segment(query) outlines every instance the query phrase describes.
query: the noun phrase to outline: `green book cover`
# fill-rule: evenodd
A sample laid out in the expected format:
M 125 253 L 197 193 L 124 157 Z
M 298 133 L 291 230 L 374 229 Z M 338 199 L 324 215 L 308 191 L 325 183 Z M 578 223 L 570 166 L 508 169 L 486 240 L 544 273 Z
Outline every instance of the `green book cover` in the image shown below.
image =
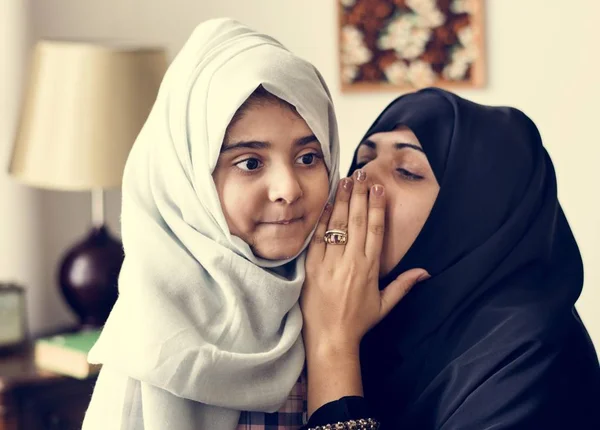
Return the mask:
M 87 354 L 97 340 L 101 332 L 101 329 L 92 329 L 88 330 L 84 330 L 79 332 L 57 335 L 40 339 L 37 341 L 38 343 L 47 344 Z

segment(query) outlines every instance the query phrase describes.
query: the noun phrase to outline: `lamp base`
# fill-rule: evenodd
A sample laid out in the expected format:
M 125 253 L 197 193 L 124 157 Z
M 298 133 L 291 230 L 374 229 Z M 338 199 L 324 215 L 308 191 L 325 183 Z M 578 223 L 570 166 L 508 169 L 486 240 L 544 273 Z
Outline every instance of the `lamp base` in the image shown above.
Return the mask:
M 67 251 L 61 263 L 59 271 L 59 283 L 62 294 L 68 304 L 78 317 L 82 327 L 100 327 L 105 323 L 118 295 L 118 277 L 124 258 L 122 243 L 115 238 L 111 236 L 106 226 L 94 227 L 87 237 Z

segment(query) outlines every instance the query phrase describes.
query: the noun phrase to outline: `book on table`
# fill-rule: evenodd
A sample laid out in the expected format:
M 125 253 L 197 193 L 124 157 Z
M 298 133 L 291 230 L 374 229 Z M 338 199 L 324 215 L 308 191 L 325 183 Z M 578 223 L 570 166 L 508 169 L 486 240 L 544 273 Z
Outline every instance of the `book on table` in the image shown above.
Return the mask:
M 101 366 L 88 363 L 87 358 L 88 353 L 99 337 L 101 329 L 89 329 L 72 333 L 68 333 L 41 338 L 35 341 L 35 364 L 40 368 L 61 374 L 81 379 L 85 379 L 99 372 Z

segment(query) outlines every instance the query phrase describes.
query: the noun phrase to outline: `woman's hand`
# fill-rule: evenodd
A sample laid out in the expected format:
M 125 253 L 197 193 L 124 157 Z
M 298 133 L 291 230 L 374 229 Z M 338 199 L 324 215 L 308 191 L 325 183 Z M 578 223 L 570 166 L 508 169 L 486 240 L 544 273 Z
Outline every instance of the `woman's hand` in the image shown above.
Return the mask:
M 387 315 L 417 281 L 425 279 L 428 275 L 424 269 L 414 269 L 402 274 L 380 293 L 378 286 L 379 264 L 384 232 L 385 210 L 385 191 L 382 185 L 374 185 L 370 187 L 364 170 L 357 170 L 352 178 L 346 178 L 340 181 L 334 206 L 325 210 L 309 248 L 306 265 L 306 279 L 300 301 L 304 317 L 303 335 L 307 356 L 309 379 L 309 413 L 325 403 L 349 395 L 362 395 L 362 384 L 360 380 L 359 346 L 363 336 Z M 347 231 L 347 241 L 346 245 L 328 244 L 324 241 L 325 232 L 332 229 Z
M 378 285 L 380 255 L 383 241 L 385 216 L 385 191 L 382 185 L 371 185 L 370 194 L 365 171 L 359 169 L 354 175 L 354 179 L 346 178 L 341 181 L 333 208 L 325 211 L 320 221 L 309 249 L 306 265 L 306 278 L 301 299 L 304 316 L 305 333 L 309 336 L 309 348 L 323 343 L 339 347 L 357 348 L 363 336 L 389 313 L 414 284 L 428 275 L 424 269 L 414 269 L 404 273 L 380 293 Z M 326 232 L 331 229 L 347 231 L 347 245 L 327 245 L 323 238 Z

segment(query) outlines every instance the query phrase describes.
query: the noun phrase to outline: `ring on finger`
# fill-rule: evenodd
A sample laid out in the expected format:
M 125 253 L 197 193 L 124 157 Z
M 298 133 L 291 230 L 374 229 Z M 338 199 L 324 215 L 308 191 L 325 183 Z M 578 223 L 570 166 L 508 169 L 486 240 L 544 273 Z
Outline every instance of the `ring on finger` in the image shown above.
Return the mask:
M 324 240 L 327 244 L 332 245 L 345 245 L 347 242 L 347 232 L 343 230 L 337 229 L 326 230 L 324 237 Z

